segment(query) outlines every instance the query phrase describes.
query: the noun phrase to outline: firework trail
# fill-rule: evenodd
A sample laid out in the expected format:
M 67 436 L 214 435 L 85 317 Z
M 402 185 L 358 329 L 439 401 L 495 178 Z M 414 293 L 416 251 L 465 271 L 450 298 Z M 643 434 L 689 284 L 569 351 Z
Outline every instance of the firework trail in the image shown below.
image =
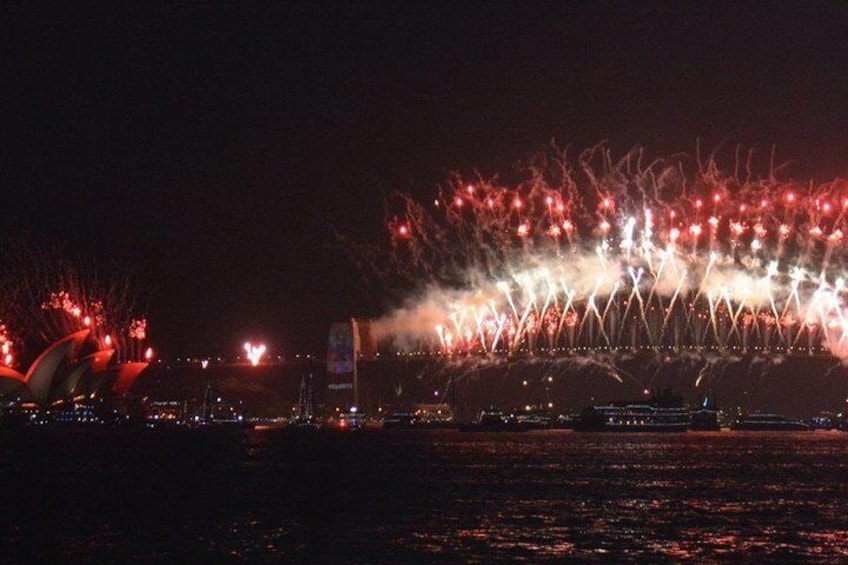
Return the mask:
M 687 165 L 685 157 L 647 162 L 640 148 L 615 161 L 605 147 L 597 146 L 570 160 L 563 152 L 531 164 L 515 184 L 477 178 L 472 181 L 456 176 L 426 205 L 400 194 L 400 210 L 387 222 L 392 239 L 392 265 L 396 280 L 412 281 L 417 289 L 404 305 L 376 323 L 378 334 L 392 337 L 399 346 L 446 355 L 588 354 L 651 351 L 717 352 L 721 355 L 829 354 L 848 360 L 848 314 L 846 310 L 845 235 L 848 231 L 848 182 L 840 179 L 821 185 L 776 180 L 774 170 L 766 178 L 754 178 L 746 162 L 746 177 L 721 170 L 713 158 Z
M 147 320 L 135 316 L 136 292 L 132 278 L 126 273 L 112 268 L 103 277 L 94 264 L 70 261 L 55 250 L 25 241 L 13 242 L 4 245 L 0 276 L 0 293 L 4 298 L 0 304 L 0 363 L 9 366 L 14 364 L 27 343 L 34 345 L 38 342 L 51 343 L 67 335 L 83 329 L 88 329 L 92 338 L 105 348 L 115 349 L 118 362 L 139 361 L 142 357 L 147 337 Z

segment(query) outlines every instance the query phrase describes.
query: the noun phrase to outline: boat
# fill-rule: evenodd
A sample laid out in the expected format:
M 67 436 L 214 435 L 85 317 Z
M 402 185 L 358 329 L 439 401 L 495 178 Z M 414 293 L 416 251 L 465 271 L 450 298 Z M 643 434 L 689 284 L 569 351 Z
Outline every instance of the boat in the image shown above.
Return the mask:
M 289 421 L 287 428 L 296 431 L 316 431 L 320 429 L 321 423 L 319 419 L 313 414 L 312 389 L 312 374 L 310 374 L 308 382 L 304 377 L 301 381 L 297 412 L 294 418 Z
M 560 414 L 555 420 L 552 427 L 555 429 L 566 430 L 575 430 L 580 422 L 580 414 L 574 413 L 567 414 Z
M 383 419 L 382 425 L 383 429 L 400 429 L 404 430 L 415 429 L 416 420 L 414 413 L 404 412 L 395 412 Z
M 397 411 L 382 420 L 382 428 L 387 429 L 414 430 L 456 429 L 457 425 L 453 417 L 453 413 L 450 406 L 446 404 L 416 404 L 411 411 Z
M 443 403 L 424 403 L 415 405 L 415 412 L 413 413 L 415 429 L 455 429 L 457 425 L 450 405 Z
M 507 421 L 509 424 L 513 424 L 516 429 L 521 431 L 550 429 L 554 427 L 556 419 L 549 411 L 537 409 L 531 409 L 517 413 Z
M 746 431 L 808 431 L 812 429 L 808 424 L 802 421 L 789 419 L 781 415 L 764 413 L 755 413 L 737 419 L 731 426 L 731 430 Z
M 810 419 L 809 424 L 810 428 L 814 430 L 830 431 L 838 427 L 838 422 L 836 422 L 834 418 L 828 415 L 819 415 Z
M 74 400 L 69 402 L 65 402 L 51 410 L 52 422 L 54 425 L 64 427 L 102 427 L 116 424 L 118 419 L 116 413 L 108 414 L 102 405 L 96 405 L 92 402 L 80 401 Z
M 309 431 L 316 431 L 320 429 L 321 423 L 317 417 L 311 416 L 299 416 L 290 420 L 287 425 L 287 429 Z
M 461 422 L 458 427 L 460 431 L 467 432 L 495 432 L 512 430 L 516 429 L 513 423 L 509 422 L 502 410 L 493 406 L 491 406 L 481 411 L 476 420 L 469 422 Z
M 718 419 L 718 411 L 715 405 L 715 399 L 711 397 L 704 397 L 700 404 L 698 409 L 690 412 L 690 431 L 720 431 L 721 429 Z
M 718 413 L 716 410 L 702 409 L 691 411 L 690 418 L 690 425 L 689 429 L 693 431 L 720 431 L 721 429 L 718 419 Z
M 690 425 L 690 412 L 681 397 L 672 395 L 667 388 L 662 394 L 656 394 L 646 401 L 621 401 L 589 406 L 582 412 L 579 424 L 575 427 L 576 431 L 644 432 L 686 432 Z
M 353 406 L 350 411 L 340 413 L 336 419 L 331 422 L 331 428 L 342 431 L 350 431 L 365 430 L 367 418 L 365 414 L 361 413 Z

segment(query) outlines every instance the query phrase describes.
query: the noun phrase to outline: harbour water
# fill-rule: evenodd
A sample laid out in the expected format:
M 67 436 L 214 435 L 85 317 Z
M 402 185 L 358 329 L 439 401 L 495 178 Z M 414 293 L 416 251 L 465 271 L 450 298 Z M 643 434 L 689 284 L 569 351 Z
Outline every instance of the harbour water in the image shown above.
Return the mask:
M 0 477 L 4 484 L 0 500 L 0 558 L 3 562 L 126 561 L 268 561 L 298 563 L 641 563 L 646 562 L 845 563 L 848 557 L 848 432 L 782 433 L 585 434 L 563 431 L 464 434 L 456 431 L 328 433 L 289 434 L 279 431 L 208 430 L 175 432 L 26 430 L 0 434 Z

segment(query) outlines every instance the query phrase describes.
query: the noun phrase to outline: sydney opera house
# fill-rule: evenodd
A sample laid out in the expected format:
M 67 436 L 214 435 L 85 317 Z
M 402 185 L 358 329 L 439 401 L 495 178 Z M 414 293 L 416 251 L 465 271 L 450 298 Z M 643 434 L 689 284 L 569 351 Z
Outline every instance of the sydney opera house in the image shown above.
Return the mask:
M 103 348 L 90 334 L 90 330 L 86 329 L 68 335 L 52 344 L 36 359 L 24 374 L 7 367 L 0 367 L 0 401 L 3 407 L 3 420 L 6 425 L 55 422 L 71 422 L 104 423 L 119 416 L 117 407 L 126 396 L 136 379 L 149 364 L 142 362 L 118 363 L 115 349 Z M 108 414 L 104 414 L 103 407 L 108 405 Z

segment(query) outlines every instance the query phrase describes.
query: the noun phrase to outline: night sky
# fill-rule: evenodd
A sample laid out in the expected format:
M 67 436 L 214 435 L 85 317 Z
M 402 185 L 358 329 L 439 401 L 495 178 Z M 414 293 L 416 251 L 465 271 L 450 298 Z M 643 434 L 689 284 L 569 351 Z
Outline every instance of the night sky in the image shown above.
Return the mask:
M 164 356 L 235 353 L 246 337 L 265 338 L 275 351 L 321 353 L 331 320 L 379 313 L 380 301 L 333 243 L 336 232 L 374 243 L 388 237 L 382 223 L 384 195 L 399 189 L 428 198 L 451 171 L 507 172 L 515 161 L 544 149 L 551 139 L 580 148 L 605 140 L 618 152 L 641 144 L 655 157 L 725 144 L 755 148 L 765 167 L 773 144 L 780 161 L 794 161 L 787 175 L 824 181 L 848 174 L 848 7 L 844 4 L 660 3 L 632 7 L 631 3 L 425 3 L 404 9 L 392 3 L 288 3 L 245 6 L 133 7 L 63 10 L 25 3 L 3 3 L 0 12 L 3 63 L 0 96 L 0 195 L 3 239 L 21 232 L 64 245 L 73 253 L 133 267 L 146 297 L 151 341 Z

